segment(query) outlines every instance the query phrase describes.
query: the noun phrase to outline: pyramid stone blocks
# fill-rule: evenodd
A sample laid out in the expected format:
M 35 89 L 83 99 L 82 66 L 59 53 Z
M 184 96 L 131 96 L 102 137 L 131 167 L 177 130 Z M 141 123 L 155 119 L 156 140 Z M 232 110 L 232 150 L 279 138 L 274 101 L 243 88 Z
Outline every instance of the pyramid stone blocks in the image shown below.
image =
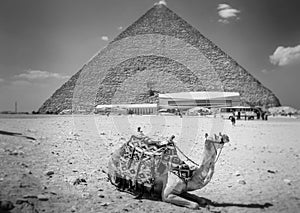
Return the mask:
M 94 57 L 77 73 L 48 99 L 39 110 L 39 112 L 59 112 L 64 109 L 83 110 L 91 111 L 97 104 L 134 103 L 157 103 L 157 93 L 200 91 L 215 91 L 240 92 L 242 102 L 252 105 L 261 105 L 276 106 L 280 105 L 278 98 L 235 61 L 194 28 L 163 4 L 157 4 L 144 15 L 120 34 L 104 49 Z

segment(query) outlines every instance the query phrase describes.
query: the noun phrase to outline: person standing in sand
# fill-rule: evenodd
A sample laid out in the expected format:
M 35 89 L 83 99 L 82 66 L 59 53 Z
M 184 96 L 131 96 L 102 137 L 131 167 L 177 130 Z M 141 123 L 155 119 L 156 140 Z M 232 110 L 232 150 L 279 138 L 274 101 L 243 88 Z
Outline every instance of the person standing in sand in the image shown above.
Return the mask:
M 180 110 L 179 109 L 178 115 L 179 113 L 180 118 L 182 118 L 182 114 Z
M 233 114 L 230 118 L 232 125 L 233 126 L 235 126 L 236 121 L 234 111 Z

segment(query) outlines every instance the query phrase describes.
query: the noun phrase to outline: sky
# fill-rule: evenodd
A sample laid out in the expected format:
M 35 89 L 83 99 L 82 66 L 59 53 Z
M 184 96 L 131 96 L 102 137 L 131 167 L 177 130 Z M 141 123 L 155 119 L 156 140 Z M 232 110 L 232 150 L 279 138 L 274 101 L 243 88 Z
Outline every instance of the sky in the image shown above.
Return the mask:
M 0 13 L 0 111 L 13 110 L 17 101 L 19 111 L 35 111 L 65 82 L 80 69 L 93 56 L 102 49 L 128 26 L 138 19 L 159 0 L 18 0 L 1 0 Z M 193 26 L 235 60 L 264 85 L 275 93 L 282 105 L 300 109 L 300 22 L 300 0 L 166 0 L 167 7 L 168 7 Z

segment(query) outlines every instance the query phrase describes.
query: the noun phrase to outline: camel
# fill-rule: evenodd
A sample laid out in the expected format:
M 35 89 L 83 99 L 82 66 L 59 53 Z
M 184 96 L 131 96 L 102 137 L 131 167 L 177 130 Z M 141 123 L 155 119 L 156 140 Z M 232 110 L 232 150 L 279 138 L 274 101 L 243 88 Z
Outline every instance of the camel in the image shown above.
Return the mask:
M 154 179 L 151 188 L 144 187 L 145 186 L 137 184 L 134 185 L 132 180 L 128 180 L 127 178 L 123 178 L 117 175 L 117 169 L 118 163 L 113 163 L 119 161 L 119 151 L 115 152 L 109 162 L 109 168 L 108 177 L 112 184 L 120 188 L 130 188 L 134 191 L 138 191 L 138 187 L 141 186 L 147 189 L 142 191 L 148 191 L 152 195 L 159 195 L 162 201 L 180 206 L 189 208 L 194 209 L 198 209 L 203 206 L 210 204 L 207 199 L 195 199 L 195 196 L 187 192 L 197 190 L 202 188 L 207 185 L 210 181 L 214 173 L 215 165 L 218 157 L 218 150 L 222 149 L 224 144 L 225 143 L 229 142 L 229 136 L 220 133 L 219 135 L 214 134 L 209 137 L 206 133 L 205 138 L 204 149 L 202 163 L 195 168 L 190 178 L 186 179 L 180 177 L 172 170 L 176 169 L 169 164 L 165 167 L 163 172 L 153 178 Z

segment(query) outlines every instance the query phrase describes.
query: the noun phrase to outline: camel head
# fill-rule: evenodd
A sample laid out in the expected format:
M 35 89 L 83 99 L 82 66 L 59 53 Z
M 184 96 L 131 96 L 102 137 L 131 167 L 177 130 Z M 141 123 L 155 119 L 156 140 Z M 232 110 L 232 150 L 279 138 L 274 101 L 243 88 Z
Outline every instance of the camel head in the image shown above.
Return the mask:
M 205 139 L 205 144 L 210 145 L 208 144 L 212 144 L 218 149 L 223 147 L 226 142 L 227 144 L 230 140 L 229 141 L 229 136 L 225 134 L 219 133 L 219 135 L 215 134 L 211 135 L 208 135 L 206 132 L 205 136 L 206 140 Z

